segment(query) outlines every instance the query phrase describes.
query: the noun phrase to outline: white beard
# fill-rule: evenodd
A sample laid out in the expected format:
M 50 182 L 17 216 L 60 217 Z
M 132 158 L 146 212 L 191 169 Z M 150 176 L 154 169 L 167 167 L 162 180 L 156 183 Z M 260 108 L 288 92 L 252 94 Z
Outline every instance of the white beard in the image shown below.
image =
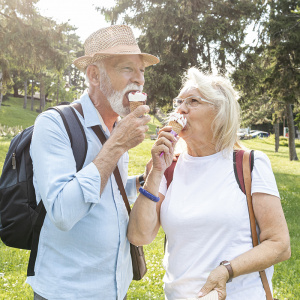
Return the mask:
M 129 91 L 136 90 L 142 92 L 143 88 L 143 87 L 133 83 L 128 85 L 121 91 L 114 91 L 111 84 L 110 80 L 105 70 L 101 69 L 100 70 L 100 88 L 101 92 L 105 95 L 109 102 L 113 111 L 117 113 L 119 116 L 124 117 L 130 113 L 130 108 L 129 106 L 125 107 L 123 105 L 123 98 L 125 94 Z

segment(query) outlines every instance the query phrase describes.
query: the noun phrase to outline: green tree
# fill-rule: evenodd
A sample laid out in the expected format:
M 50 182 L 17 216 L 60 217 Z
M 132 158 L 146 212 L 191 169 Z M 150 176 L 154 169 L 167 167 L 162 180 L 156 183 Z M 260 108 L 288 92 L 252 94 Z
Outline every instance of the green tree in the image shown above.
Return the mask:
M 300 74 L 299 70 L 300 58 L 300 52 L 299 48 L 300 40 L 300 32 L 299 1 L 275 0 L 277 1 L 266 1 L 264 13 L 261 23 L 262 31 L 259 42 L 259 46 L 250 48 L 243 61 L 235 71 L 232 76 L 237 86 L 241 91 L 241 103 L 246 121 L 252 123 L 257 115 L 266 107 L 265 116 L 272 114 L 272 121 L 274 125 L 275 137 L 275 151 L 278 151 L 279 143 L 279 122 L 283 116 L 287 116 L 289 132 L 289 146 L 290 160 L 298 160 L 295 145 L 295 134 L 294 127 L 293 108 L 299 101 L 299 90 Z M 263 106 L 260 99 L 265 99 L 267 105 Z
M 8 62 L 5 58 L 0 58 L 0 95 L 0 107 L 1 109 L 2 99 L 3 101 L 3 96 L 6 92 L 6 83 L 10 81 L 10 76 Z M 3 83 L 4 81 L 4 85 Z
M 300 80 L 300 51 L 299 47 L 300 43 L 300 20 L 299 9 L 300 1 L 292 0 L 278 0 L 269 2 L 270 8 L 270 17 L 267 23 L 268 28 L 267 33 L 270 39 L 270 44 L 267 50 L 272 58 L 269 68 L 269 76 L 266 78 L 267 86 L 272 96 L 284 100 L 289 131 L 289 148 L 290 160 L 298 160 L 295 145 L 295 136 L 293 110 L 293 105 L 299 102 Z
M 2 51 L 0 55 L 0 60 L 7 62 L 6 67 L 12 71 L 14 83 L 13 87 L 16 95 L 19 89 L 24 90 L 24 108 L 26 108 L 27 102 L 27 92 L 28 80 L 31 79 L 31 91 L 34 91 L 33 84 L 39 83 L 41 96 L 40 109 L 43 109 L 48 91 L 53 82 L 53 78 L 62 76 L 65 69 L 71 62 L 72 58 L 69 46 L 74 44 L 69 43 L 68 37 L 75 28 L 66 23 L 58 24 L 53 20 L 40 15 L 35 6 L 38 0 L 0 0 L 0 18 L 1 24 L 0 31 Z M 77 48 L 80 43 L 78 36 L 73 34 L 72 37 L 77 43 Z M 33 110 L 33 92 L 32 97 L 31 109 Z
M 270 58 L 267 54 L 263 45 L 258 46 L 260 47 L 249 47 L 249 52 L 245 53 L 245 57 L 238 67 L 231 75 L 237 89 L 240 90 L 240 97 L 239 101 L 242 109 L 242 126 L 249 127 L 253 125 L 269 123 L 273 124 L 275 135 L 275 152 L 278 152 L 279 146 L 279 121 L 282 120 L 282 116 L 284 109 L 283 102 L 278 100 L 277 98 L 272 97 L 266 88 L 265 79 L 268 75 L 268 71 L 267 66 L 270 65 Z
M 28 36 L 28 30 L 30 29 L 30 25 L 28 23 L 28 19 L 36 13 L 34 8 L 34 4 L 39 0 L 0 0 L 0 40 L 1 50 L 0 57 L 2 73 L 8 74 L 9 70 L 11 70 L 19 64 L 13 62 L 17 56 L 18 58 L 18 54 L 22 55 L 22 50 L 24 53 L 24 42 Z M 2 80 L 2 84 L 5 88 L 8 82 L 11 83 L 11 76 L 5 76 Z M 15 86 L 15 93 L 17 93 L 18 88 Z M 14 77 L 18 78 L 15 73 Z
M 243 44 L 245 36 L 245 29 L 253 18 L 257 18 L 260 12 L 257 4 L 261 1 L 232 1 L 222 0 L 218 1 L 204 0 L 152 0 L 146 1 L 134 0 L 128 1 L 118 0 L 112 9 L 98 8 L 113 25 L 123 17 L 123 22 L 141 30 L 141 34 L 139 38 L 139 44 L 142 50 L 159 57 L 161 62 L 147 71 L 145 89 L 148 94 L 148 100 L 152 106 L 158 105 L 167 109 L 171 108 L 171 99 L 176 95 L 181 84 L 181 77 L 183 70 L 191 66 L 197 66 L 204 70 L 211 71 L 214 65 L 222 73 L 236 65 L 243 52 Z

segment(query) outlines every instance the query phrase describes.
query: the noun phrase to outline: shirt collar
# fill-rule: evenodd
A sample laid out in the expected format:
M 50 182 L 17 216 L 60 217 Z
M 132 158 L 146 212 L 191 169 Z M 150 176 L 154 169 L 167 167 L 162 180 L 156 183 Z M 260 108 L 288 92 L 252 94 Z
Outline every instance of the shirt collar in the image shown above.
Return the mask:
M 81 97 L 80 99 L 75 101 L 81 103 L 82 108 L 84 117 L 84 123 L 86 127 L 90 127 L 94 126 L 99 125 L 101 126 L 104 132 L 109 134 L 107 127 L 104 122 L 102 117 L 98 111 L 95 107 L 88 94 L 88 92 L 85 92 Z M 114 125 L 115 126 L 121 119 L 120 115 Z

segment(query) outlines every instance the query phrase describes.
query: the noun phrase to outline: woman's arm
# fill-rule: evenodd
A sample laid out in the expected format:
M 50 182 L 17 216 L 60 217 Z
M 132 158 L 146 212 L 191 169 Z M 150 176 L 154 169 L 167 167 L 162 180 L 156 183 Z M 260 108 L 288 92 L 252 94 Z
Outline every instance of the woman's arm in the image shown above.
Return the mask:
M 174 148 L 177 140 L 170 132 L 172 127 L 166 127 L 159 133 L 159 138 L 155 143 L 151 151 L 153 164 L 143 188 L 151 194 L 160 198 L 159 202 L 155 202 L 141 194 L 138 197 L 134 205 L 130 215 L 127 236 L 129 241 L 133 244 L 138 246 L 151 243 L 156 236 L 160 226 L 160 208 L 161 204 L 164 199 L 163 195 L 159 193 L 159 187 L 166 168 L 169 167 L 172 161 L 174 153 Z M 163 151 L 164 155 L 160 156 Z
M 253 272 L 263 270 L 275 264 L 290 258 L 291 254 L 290 241 L 288 229 L 287 225 L 280 201 L 278 197 L 262 193 L 253 193 L 253 207 L 257 222 L 261 232 L 260 235 L 260 244 L 246 253 L 233 260 L 231 264 L 234 271 L 234 277 Z
M 277 263 L 290 258 L 291 254 L 289 232 L 280 201 L 278 197 L 262 193 L 253 193 L 253 207 L 255 215 L 260 231 L 260 244 L 252 249 L 246 252 L 234 259 L 230 261 L 233 271 L 234 277 L 263 270 Z M 224 266 L 219 266 L 211 272 L 206 283 L 201 290 L 203 296 L 213 289 L 219 290 L 219 299 L 225 299 L 226 295 L 226 291 L 224 289 L 229 276 L 227 270 Z
M 160 199 L 160 201 L 156 203 L 153 201 L 140 194 L 135 203 L 131 212 L 129 222 L 128 228 L 127 235 L 129 242 L 137 246 L 145 245 L 152 242 L 156 236 L 160 227 L 160 207 L 165 197 L 160 193 L 157 192 L 157 194 Z M 152 189 L 148 185 L 144 187 L 148 192 Z M 151 192 L 154 196 L 156 194 Z

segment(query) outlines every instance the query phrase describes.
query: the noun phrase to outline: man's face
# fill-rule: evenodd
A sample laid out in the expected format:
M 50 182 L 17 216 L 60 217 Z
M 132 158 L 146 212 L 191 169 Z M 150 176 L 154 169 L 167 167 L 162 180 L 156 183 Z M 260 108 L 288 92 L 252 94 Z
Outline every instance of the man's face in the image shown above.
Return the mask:
M 100 89 L 109 101 L 112 108 L 115 112 L 121 116 L 125 116 L 130 113 L 128 96 L 129 92 L 136 91 L 142 91 L 144 83 L 144 72 L 145 68 L 142 60 L 139 55 L 125 55 L 123 56 L 110 58 L 105 60 L 104 65 L 106 70 L 100 69 Z

